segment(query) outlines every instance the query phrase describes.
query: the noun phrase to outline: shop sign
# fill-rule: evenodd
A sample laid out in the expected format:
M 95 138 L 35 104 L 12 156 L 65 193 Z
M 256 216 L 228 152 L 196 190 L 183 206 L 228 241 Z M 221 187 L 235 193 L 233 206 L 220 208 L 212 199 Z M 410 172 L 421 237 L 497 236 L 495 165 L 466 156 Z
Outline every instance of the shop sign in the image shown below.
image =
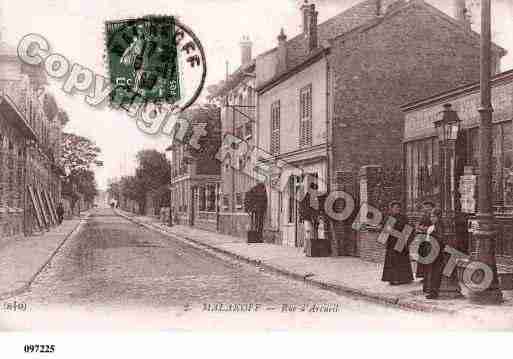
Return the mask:
M 467 174 L 460 177 L 459 190 L 461 196 L 460 200 L 462 209 L 461 208 L 462 212 L 467 213 L 475 213 L 476 209 L 475 191 L 477 180 L 476 176 Z

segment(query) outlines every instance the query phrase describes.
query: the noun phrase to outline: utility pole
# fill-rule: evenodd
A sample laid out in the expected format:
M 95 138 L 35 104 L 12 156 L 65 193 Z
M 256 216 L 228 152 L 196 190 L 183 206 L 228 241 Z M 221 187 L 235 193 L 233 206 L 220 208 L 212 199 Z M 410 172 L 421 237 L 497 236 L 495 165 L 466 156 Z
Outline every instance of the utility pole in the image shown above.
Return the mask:
M 500 303 L 503 299 L 498 280 L 495 252 L 495 222 L 492 203 L 492 174 L 491 170 L 492 156 L 492 115 L 493 111 L 491 97 L 491 0 L 481 0 L 481 76 L 480 87 L 481 97 L 479 137 L 479 161 L 478 198 L 479 210 L 477 215 L 478 229 L 474 230 L 475 249 L 471 255 L 471 262 L 480 262 L 486 264 L 491 270 L 493 277 L 490 285 L 484 291 L 471 291 L 468 298 L 472 301 L 482 303 Z

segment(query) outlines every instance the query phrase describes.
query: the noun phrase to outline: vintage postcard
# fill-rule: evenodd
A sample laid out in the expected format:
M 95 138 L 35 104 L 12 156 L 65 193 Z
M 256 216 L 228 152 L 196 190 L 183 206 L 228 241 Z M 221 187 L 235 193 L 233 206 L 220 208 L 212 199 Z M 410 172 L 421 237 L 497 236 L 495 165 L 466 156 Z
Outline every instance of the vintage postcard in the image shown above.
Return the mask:
M 385 332 L 392 330 L 456 331 L 513 330 L 513 146 L 513 0 L 218 0 L 168 1 L 3 0 L 0 11 L 0 332 L 73 331 L 280 330 Z M 58 353 L 58 342 L 27 340 L 18 352 L 27 354 Z

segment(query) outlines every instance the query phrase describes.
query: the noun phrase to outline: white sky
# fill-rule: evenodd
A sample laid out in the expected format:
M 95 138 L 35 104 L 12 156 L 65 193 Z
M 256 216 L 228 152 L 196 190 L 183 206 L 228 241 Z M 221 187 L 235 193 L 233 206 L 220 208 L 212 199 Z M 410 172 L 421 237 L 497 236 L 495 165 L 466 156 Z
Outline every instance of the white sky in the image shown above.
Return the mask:
M 230 61 L 230 71 L 239 65 L 240 55 L 238 43 L 243 35 L 249 35 L 253 42 L 253 54 L 255 55 L 275 46 L 280 28 L 284 28 L 289 39 L 300 31 L 299 0 L 111 0 L 107 1 L 89 0 L 0 0 L 3 37 L 13 45 L 17 44 L 23 35 L 34 32 L 42 35 L 48 39 L 52 50 L 62 54 L 72 61 L 88 67 L 100 74 L 105 75 L 103 21 L 148 14 L 171 14 L 180 16 L 182 21 L 193 29 L 205 48 L 208 68 L 207 85 L 217 82 L 225 77 L 225 61 Z M 94 109 L 85 103 L 81 92 L 68 96 L 60 89 L 62 82 L 52 81 L 51 88 L 60 106 L 68 112 L 71 120 L 65 130 L 89 137 L 101 147 L 105 166 L 96 172 L 100 187 L 105 188 L 108 178 L 132 173 L 135 166 L 134 156 L 138 150 L 145 148 L 164 149 L 167 143 L 167 138 L 146 135 L 138 130 L 133 119 L 120 112 Z M 510 52 L 503 62 L 502 70 L 513 69 L 513 0 L 493 0 L 494 40 Z M 361 0 L 316 0 L 321 22 Z M 426 0 L 451 15 L 452 13 L 451 0 Z

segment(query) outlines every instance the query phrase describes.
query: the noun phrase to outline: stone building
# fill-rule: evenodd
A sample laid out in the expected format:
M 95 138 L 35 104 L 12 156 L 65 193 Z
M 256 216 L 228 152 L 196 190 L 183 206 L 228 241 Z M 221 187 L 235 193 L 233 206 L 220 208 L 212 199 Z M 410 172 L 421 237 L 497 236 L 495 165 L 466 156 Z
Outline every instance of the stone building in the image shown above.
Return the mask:
M 221 109 L 221 135 L 225 143 L 232 142 L 233 138 L 240 142 L 240 147 L 248 148 L 255 146 L 256 129 L 256 122 L 255 61 L 252 55 L 252 44 L 248 37 L 244 37 L 240 43 L 241 55 L 240 66 L 213 90 L 210 95 L 215 102 Z M 243 207 L 245 193 L 256 184 L 256 180 L 243 169 L 247 164 L 244 158 L 233 153 L 233 149 L 223 146 L 220 151 L 221 171 L 219 229 L 222 233 L 238 236 L 245 237 L 249 223 L 249 218 Z
M 204 229 L 217 231 L 219 221 L 219 207 L 220 163 L 214 158 L 221 142 L 220 131 L 220 110 L 214 106 L 200 106 L 186 110 L 185 118 L 191 123 L 191 131 L 195 126 L 204 125 L 209 134 L 199 141 L 199 150 L 195 150 L 188 144 L 174 138 L 173 143 L 166 149 L 168 153 L 166 157 L 171 161 L 171 181 L 170 185 L 171 195 L 171 208 L 174 224 L 184 224 Z
M 453 207 L 447 209 L 457 214 L 466 213 L 470 218 L 478 211 L 477 196 L 477 187 L 479 172 L 479 127 L 480 87 L 478 82 L 470 85 L 459 87 L 404 105 L 405 118 L 404 133 L 404 184 L 405 200 L 408 212 L 413 215 L 417 212 L 421 203 L 426 200 L 430 200 L 440 207 L 441 177 L 441 160 L 439 140 L 435 128 L 435 121 L 439 120 L 444 110 L 444 106 L 449 105 L 456 112 L 461 123 L 453 153 L 449 155 L 451 159 L 450 172 L 447 181 L 451 183 L 448 203 Z M 496 251 L 498 264 L 513 266 L 513 122 L 513 70 L 495 75 L 492 79 L 492 105 L 494 109 L 492 123 L 493 152 L 492 169 L 492 197 L 497 223 Z M 470 190 L 465 189 L 462 177 L 470 184 Z M 472 250 L 471 241 L 468 241 L 466 250 Z
M 378 165 L 400 176 L 402 163 L 402 133 L 404 116 L 401 110 L 401 105 L 454 87 L 475 82 L 479 77 L 479 36 L 470 29 L 468 17 L 453 18 L 422 0 L 366 0 L 318 25 L 316 6 L 305 1 L 300 12 L 303 23 L 303 32 L 289 40 L 283 30 L 279 35 L 276 47 L 256 57 L 256 74 L 258 126 L 256 143 L 258 147 L 272 154 L 271 159 L 280 166 L 273 180 L 281 189 L 270 194 L 268 232 L 274 232 L 278 242 L 294 246 L 302 246 L 302 224 L 298 222 L 296 192 L 306 174 L 316 177 L 320 190 L 343 190 L 355 197 L 357 205 L 367 200 L 366 189 L 359 186 L 360 172 L 365 178 L 365 166 Z M 352 230 L 349 222 L 336 224 L 333 230 L 332 254 L 364 256 L 365 245 L 361 243 L 364 237 Z M 494 45 L 493 59 L 497 70 L 506 51 Z M 400 198 L 400 180 L 390 191 Z M 463 1 L 454 1 L 461 8 Z
M 64 120 L 52 96 L 46 92 L 46 79 L 42 69 L 24 65 L 17 59 L 17 49 L 2 41 L 0 45 L 0 239 L 8 237 L 39 232 L 56 224 L 55 207 L 61 198 L 61 180 L 62 170 L 59 166 L 62 128 Z

